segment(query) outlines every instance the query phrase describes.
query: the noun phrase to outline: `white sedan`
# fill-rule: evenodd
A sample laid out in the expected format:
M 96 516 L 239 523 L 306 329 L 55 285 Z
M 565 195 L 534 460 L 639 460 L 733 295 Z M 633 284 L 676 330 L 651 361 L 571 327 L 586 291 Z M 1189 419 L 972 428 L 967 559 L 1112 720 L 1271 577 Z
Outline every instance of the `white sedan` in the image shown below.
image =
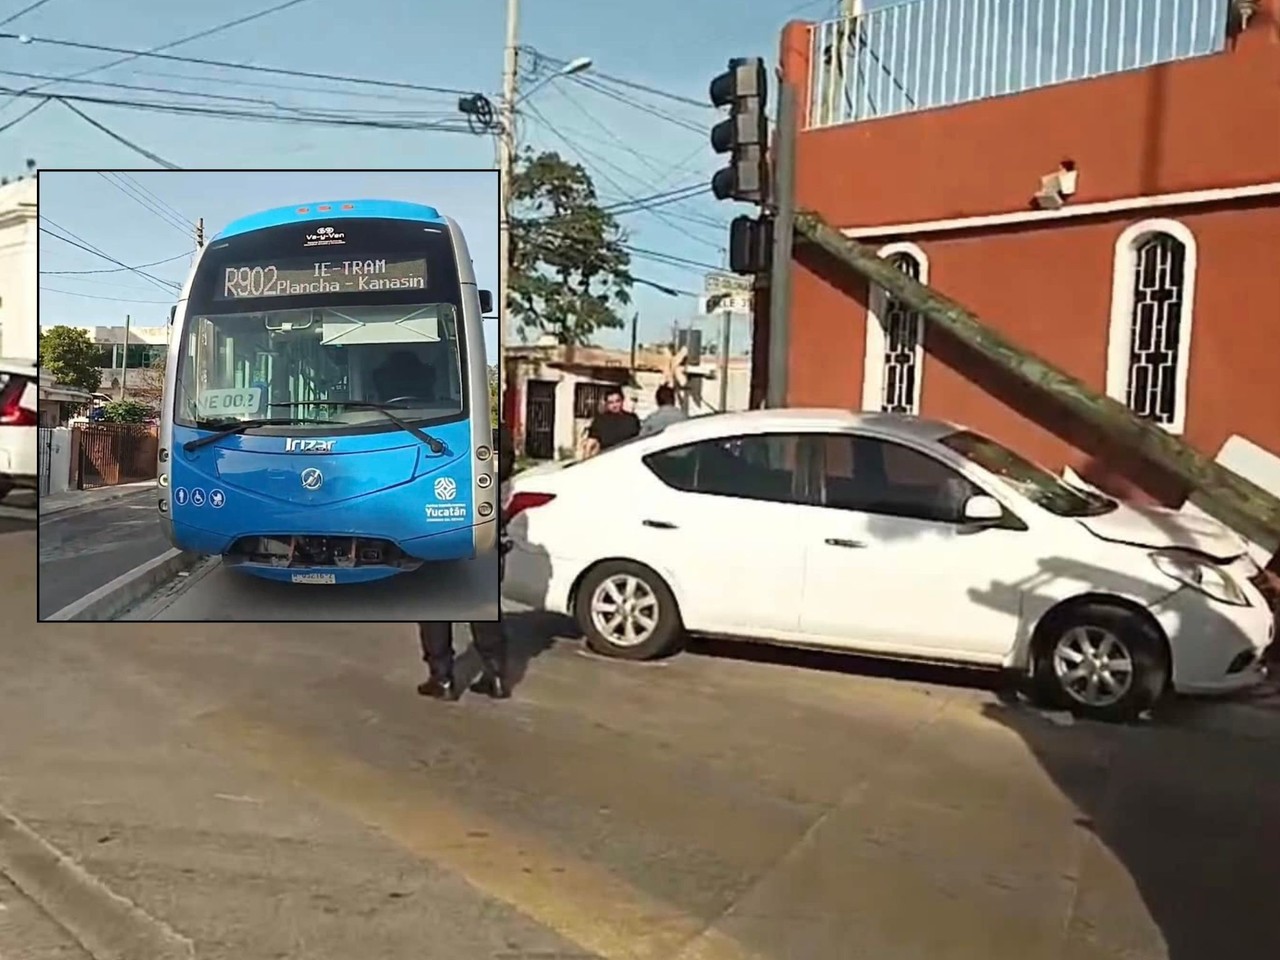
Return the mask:
M 514 477 L 506 500 L 512 541 L 502 592 L 517 603 L 575 617 L 594 651 L 623 659 L 649 659 L 674 650 L 686 632 L 1023 671 L 1046 700 L 1098 719 L 1129 720 L 1151 707 L 1168 691 L 1227 694 L 1264 680 L 1263 654 L 1274 638 L 1276 616 L 1259 589 L 1263 576 L 1238 537 L 1219 524 L 1168 510 L 1128 505 L 1070 485 L 987 437 L 950 424 L 891 414 L 855 414 L 837 410 L 786 409 L 712 415 L 681 422 L 585 461 L 537 468 Z
M 0 363 L 0 501 L 16 487 L 35 489 L 37 478 L 38 375 L 35 362 L 3 359 Z

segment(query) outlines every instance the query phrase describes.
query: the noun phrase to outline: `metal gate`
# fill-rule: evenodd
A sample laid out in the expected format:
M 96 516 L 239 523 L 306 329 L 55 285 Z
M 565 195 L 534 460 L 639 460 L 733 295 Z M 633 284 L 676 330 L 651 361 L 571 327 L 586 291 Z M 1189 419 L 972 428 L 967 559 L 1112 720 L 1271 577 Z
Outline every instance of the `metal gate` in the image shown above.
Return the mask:
M 156 475 L 157 432 L 155 426 L 142 424 L 100 423 L 78 428 L 79 436 L 76 485 L 78 489 L 89 489 L 154 479 Z
M 38 495 L 43 496 L 49 495 L 51 491 L 51 480 L 52 446 L 54 431 L 52 427 L 38 427 L 37 442 L 38 466 Z
M 526 383 L 526 422 L 525 455 L 531 459 L 550 460 L 555 456 L 554 432 L 555 414 L 555 393 L 556 383 L 551 381 L 531 380 Z

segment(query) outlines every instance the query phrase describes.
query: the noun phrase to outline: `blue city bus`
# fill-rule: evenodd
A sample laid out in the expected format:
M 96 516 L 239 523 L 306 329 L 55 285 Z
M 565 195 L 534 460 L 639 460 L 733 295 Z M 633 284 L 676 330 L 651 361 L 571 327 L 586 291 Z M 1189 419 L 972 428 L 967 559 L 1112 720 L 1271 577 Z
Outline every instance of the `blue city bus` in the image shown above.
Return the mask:
M 158 516 L 171 542 L 180 549 L 221 557 L 224 566 L 261 577 L 285 582 L 331 584 L 370 581 L 417 569 L 427 562 L 476 558 L 496 550 L 498 504 L 488 373 L 481 317 L 492 310 L 492 293 L 478 288 L 466 240 L 456 222 L 429 206 L 386 200 L 349 200 L 277 208 L 236 220 L 201 248 L 172 315 L 158 458 Z

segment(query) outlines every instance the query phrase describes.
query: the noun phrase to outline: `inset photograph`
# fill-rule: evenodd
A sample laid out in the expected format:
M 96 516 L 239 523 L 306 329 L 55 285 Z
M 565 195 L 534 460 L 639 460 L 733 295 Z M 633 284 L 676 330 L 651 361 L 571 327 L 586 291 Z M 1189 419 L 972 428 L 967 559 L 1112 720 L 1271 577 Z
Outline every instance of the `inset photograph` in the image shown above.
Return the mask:
M 38 371 L 50 387 L 39 398 L 39 620 L 300 621 L 493 621 L 499 618 L 498 496 L 496 427 L 499 180 L 495 170 L 463 171 L 40 171 Z

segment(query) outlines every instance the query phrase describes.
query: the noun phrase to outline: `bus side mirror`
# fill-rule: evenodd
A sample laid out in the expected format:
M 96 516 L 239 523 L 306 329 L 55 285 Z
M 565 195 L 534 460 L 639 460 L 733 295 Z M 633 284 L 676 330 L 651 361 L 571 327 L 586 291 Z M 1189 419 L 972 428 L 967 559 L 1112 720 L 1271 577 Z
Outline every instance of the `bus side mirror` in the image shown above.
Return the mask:
M 482 315 L 490 314 L 493 310 L 494 305 L 493 300 L 493 295 L 491 291 L 482 289 L 479 292 L 480 311 Z
M 173 324 L 176 314 L 176 305 L 172 305 L 170 310 L 168 322 L 170 326 Z

